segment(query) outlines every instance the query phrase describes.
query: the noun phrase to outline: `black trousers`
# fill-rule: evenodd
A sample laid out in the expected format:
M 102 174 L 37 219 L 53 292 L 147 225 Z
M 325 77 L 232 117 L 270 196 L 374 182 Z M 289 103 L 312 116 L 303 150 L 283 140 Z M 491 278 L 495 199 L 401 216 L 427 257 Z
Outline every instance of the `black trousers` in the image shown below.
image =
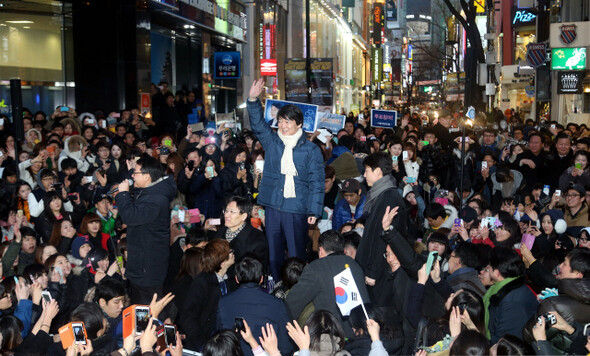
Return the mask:
M 162 296 L 163 290 L 163 285 L 149 286 L 145 287 L 130 283 L 129 294 L 130 292 L 130 298 L 131 304 L 136 304 L 149 305 L 153 298 L 153 294 L 157 294 L 159 300 Z

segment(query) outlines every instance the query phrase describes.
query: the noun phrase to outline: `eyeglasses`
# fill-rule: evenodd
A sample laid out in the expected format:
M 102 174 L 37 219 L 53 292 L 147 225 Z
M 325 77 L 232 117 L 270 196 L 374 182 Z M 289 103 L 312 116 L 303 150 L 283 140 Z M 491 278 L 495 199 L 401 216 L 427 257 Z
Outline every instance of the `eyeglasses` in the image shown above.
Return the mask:
M 581 197 L 581 195 L 575 194 L 569 194 L 564 196 L 567 198 Z

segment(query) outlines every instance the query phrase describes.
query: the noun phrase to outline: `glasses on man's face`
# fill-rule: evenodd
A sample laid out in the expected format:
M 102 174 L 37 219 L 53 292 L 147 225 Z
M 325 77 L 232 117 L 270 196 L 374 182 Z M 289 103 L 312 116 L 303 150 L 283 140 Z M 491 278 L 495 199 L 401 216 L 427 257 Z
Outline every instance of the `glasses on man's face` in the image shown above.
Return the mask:
M 569 194 L 564 196 L 567 198 L 574 198 L 579 197 L 577 198 L 581 197 L 580 195 L 576 194 Z

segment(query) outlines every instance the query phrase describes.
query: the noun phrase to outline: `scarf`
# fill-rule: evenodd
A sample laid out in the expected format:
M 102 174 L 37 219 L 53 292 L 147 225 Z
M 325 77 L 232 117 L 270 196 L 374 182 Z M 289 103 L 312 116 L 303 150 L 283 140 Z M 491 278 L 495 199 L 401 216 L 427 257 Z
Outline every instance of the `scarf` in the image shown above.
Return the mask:
M 395 188 L 395 179 L 390 175 L 386 175 L 375 182 L 369 191 L 364 205 L 363 214 L 370 212 L 372 207 L 374 204 L 376 199 L 385 191 L 392 188 Z
M 504 286 L 513 281 L 519 277 L 511 277 L 503 280 L 499 282 L 495 283 L 491 286 L 489 288 L 483 297 L 484 306 L 485 312 L 485 319 L 486 335 L 488 339 L 491 339 L 491 334 L 489 330 L 489 320 L 490 316 L 489 312 L 489 308 L 492 296 L 498 293 Z
M 295 198 L 296 194 L 294 180 L 294 176 L 298 175 L 293 159 L 293 150 L 303 133 L 301 129 L 300 128 L 294 135 L 288 136 L 283 135 L 280 131 L 277 131 L 279 137 L 285 146 L 281 160 L 281 174 L 285 174 L 285 179 L 283 193 L 284 198 Z

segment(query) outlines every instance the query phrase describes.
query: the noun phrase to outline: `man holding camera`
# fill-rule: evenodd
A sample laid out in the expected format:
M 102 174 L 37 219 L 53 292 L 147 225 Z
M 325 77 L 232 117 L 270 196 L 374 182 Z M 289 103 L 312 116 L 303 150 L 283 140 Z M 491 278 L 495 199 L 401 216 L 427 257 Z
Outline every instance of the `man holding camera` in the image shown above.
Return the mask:
M 289 256 L 305 259 L 308 240 L 308 224 L 315 224 L 318 217 L 322 215 L 324 192 L 324 164 L 321 150 L 306 138 L 306 134 L 302 131 L 303 115 L 301 109 L 294 105 L 285 105 L 277 112 L 279 130 L 275 133 L 264 119 L 264 110 L 257 97 L 263 92 L 264 81 L 260 79 L 252 84 L 247 102 L 247 107 L 252 129 L 265 150 L 264 174 L 259 189 L 258 202 L 266 207 L 266 232 L 269 245 L 269 254 L 271 271 L 274 278 L 278 279 L 285 255 L 285 248 L 287 248 Z
M 134 180 L 134 189 L 132 197 L 129 191 L 129 182 L 125 180 L 119 184 L 119 194 L 115 197 L 122 220 L 127 226 L 127 245 L 128 253 L 127 276 L 130 282 L 130 296 L 132 304 L 149 304 L 153 297 L 154 292 L 161 296 L 166 275 L 169 257 L 170 221 L 170 203 L 176 194 L 176 184 L 172 176 L 164 176 L 159 162 L 153 157 L 144 157 L 138 160 L 132 173 Z

